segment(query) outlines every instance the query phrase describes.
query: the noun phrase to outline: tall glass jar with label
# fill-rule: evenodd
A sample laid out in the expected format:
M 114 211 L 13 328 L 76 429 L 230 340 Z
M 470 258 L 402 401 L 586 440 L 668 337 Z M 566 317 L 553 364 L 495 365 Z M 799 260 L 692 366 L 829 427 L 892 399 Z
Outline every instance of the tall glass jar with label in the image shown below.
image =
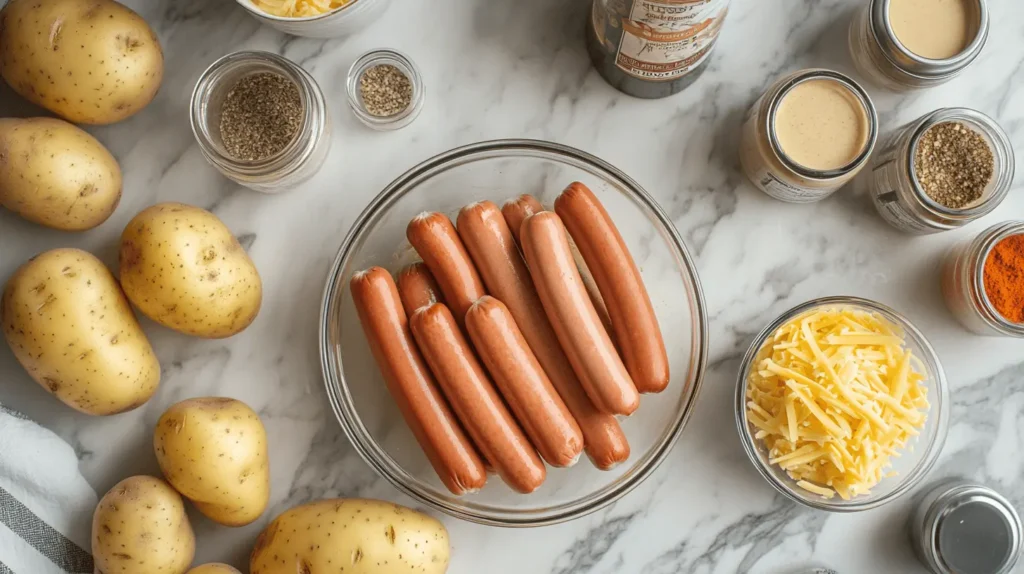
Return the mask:
M 727 13 L 729 0 L 594 0 L 586 29 L 588 50 L 594 66 L 605 80 L 620 91 L 638 98 L 661 98 L 677 93 L 693 83 L 706 67 Z

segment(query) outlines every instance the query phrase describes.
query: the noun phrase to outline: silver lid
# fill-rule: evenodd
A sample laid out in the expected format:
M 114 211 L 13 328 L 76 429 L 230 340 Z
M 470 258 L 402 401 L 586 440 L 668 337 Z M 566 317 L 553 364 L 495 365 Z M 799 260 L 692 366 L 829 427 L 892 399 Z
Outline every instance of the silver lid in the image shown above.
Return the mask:
M 938 574 L 1010 574 L 1020 555 L 1022 542 L 1022 526 L 1020 516 L 1006 499 L 987 487 L 969 484 L 955 484 L 939 491 L 925 512 L 921 541 L 928 566 Z
M 889 13 L 890 0 L 871 0 L 871 32 L 886 58 L 896 67 L 906 73 L 928 79 L 933 79 L 954 76 L 964 69 L 979 55 L 987 40 L 989 29 L 989 16 L 986 0 L 967 0 L 975 6 L 975 16 L 977 24 L 977 32 L 974 38 L 962 52 L 950 58 L 938 60 L 926 58 L 916 55 L 904 46 L 895 35 L 890 22 Z

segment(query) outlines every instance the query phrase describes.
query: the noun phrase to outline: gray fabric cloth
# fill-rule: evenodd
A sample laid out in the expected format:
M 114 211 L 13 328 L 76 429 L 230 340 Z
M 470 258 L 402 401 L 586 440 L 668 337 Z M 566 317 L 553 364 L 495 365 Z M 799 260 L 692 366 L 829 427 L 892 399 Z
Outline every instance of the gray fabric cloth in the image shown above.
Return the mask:
M 97 503 L 96 494 L 79 472 L 77 456 L 72 448 L 52 432 L 39 426 L 22 415 L 0 404 L 0 574 L 91 574 L 94 569 L 92 556 L 88 553 L 92 513 Z

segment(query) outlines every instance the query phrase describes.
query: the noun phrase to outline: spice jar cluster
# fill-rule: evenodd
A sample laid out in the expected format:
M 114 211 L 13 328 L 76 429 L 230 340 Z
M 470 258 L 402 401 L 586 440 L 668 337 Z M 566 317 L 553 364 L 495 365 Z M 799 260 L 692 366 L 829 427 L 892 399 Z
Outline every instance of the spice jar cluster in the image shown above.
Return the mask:
M 908 234 L 929 234 L 960 228 L 992 212 L 1008 195 L 1014 173 L 1014 152 L 1008 136 L 995 120 L 976 110 L 960 107 L 939 109 L 881 136 L 882 128 L 868 90 L 848 75 L 825 69 L 807 69 L 778 79 L 748 111 L 741 137 L 740 158 L 743 171 L 755 186 L 776 199 L 799 204 L 821 200 L 853 181 L 865 167 L 871 167 L 864 179 L 868 194 L 882 220 Z M 909 0 L 870 0 L 851 22 L 848 48 L 859 72 L 876 88 L 891 91 L 926 89 L 944 83 L 962 72 L 979 55 L 990 33 L 986 0 L 928 3 Z M 945 267 L 942 289 L 950 310 L 970 330 L 987 335 L 1024 336 L 1024 246 L 1024 222 L 998 224 L 950 250 Z

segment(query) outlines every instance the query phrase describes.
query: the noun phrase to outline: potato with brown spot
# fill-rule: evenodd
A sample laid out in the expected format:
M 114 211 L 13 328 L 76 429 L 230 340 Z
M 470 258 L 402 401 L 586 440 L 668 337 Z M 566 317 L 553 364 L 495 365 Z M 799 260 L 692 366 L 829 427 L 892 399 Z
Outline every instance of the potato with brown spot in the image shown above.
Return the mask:
M 156 95 L 163 77 L 163 55 L 158 39 L 145 20 L 128 8 L 112 0 L 10 0 L 0 11 L 0 74 L 13 89 L 26 99 L 72 122 L 87 124 L 110 124 L 124 119 L 143 109 Z
M 179 494 L 164 481 L 151 476 L 139 475 L 121 481 L 105 494 L 98 504 L 93 517 L 91 547 L 97 573 L 108 574 L 185 574 L 193 560 L 195 548 L 195 536 L 185 511 L 184 504 Z
M 441 574 L 447 571 L 450 555 L 449 537 L 444 525 L 432 517 L 389 502 L 365 499 L 328 499 L 305 504 L 286 511 L 274 519 L 259 536 L 250 557 L 250 574 L 323 574 L 339 572 L 346 574 Z
M 65 121 L 51 118 L 22 119 L 4 118 L 0 120 L 0 205 L 28 220 L 51 228 L 69 231 L 82 231 L 96 227 L 108 219 L 119 203 L 122 191 L 122 174 L 117 162 L 107 149 L 88 133 Z
M 188 399 L 171 406 L 160 418 L 154 431 L 154 445 L 158 463 L 167 481 L 184 496 L 192 501 L 199 511 L 217 523 L 228 526 L 243 526 L 259 518 L 267 507 L 270 491 L 270 482 L 266 431 L 257 414 L 241 401 L 229 398 L 209 397 Z
M 133 409 L 146 402 L 156 392 L 160 377 L 160 366 L 152 348 L 114 276 L 100 260 L 87 252 L 76 249 L 56 249 L 38 255 L 18 269 L 8 281 L 0 301 L 0 321 L 5 337 L 15 356 L 32 378 L 66 404 L 84 413 L 95 415 L 110 415 Z
M 262 302 L 262 283 L 254 264 L 226 225 L 213 214 L 200 208 L 178 203 L 162 203 L 143 210 L 130 221 L 122 234 L 120 250 L 120 281 L 129 300 L 147 316 L 165 326 L 186 334 L 207 338 L 223 338 L 236 334 L 250 325 L 257 315 Z
M 198 566 L 188 571 L 186 574 L 241 574 L 241 572 L 233 567 L 222 563 L 210 563 Z

